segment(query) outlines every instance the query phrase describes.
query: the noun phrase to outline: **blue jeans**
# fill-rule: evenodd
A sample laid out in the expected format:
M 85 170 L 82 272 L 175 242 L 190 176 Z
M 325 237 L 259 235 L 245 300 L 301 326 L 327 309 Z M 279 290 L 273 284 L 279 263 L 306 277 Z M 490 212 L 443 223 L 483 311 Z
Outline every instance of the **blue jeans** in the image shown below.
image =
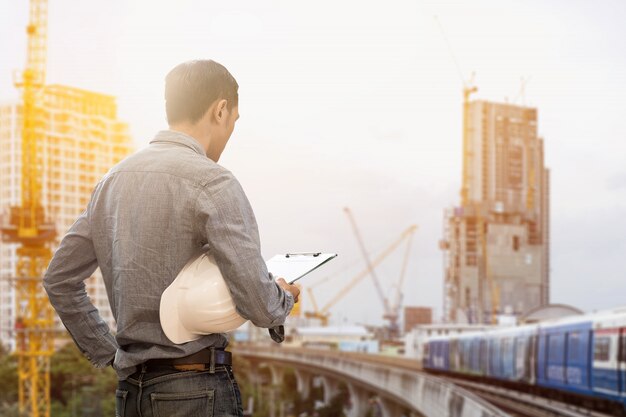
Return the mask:
M 116 393 L 116 417 L 243 417 L 243 410 L 240 391 L 235 379 L 231 366 L 217 365 L 213 374 L 209 370 L 201 371 L 181 371 L 167 367 L 155 368 L 146 370 L 142 368 L 137 372 L 124 381 L 119 381 Z

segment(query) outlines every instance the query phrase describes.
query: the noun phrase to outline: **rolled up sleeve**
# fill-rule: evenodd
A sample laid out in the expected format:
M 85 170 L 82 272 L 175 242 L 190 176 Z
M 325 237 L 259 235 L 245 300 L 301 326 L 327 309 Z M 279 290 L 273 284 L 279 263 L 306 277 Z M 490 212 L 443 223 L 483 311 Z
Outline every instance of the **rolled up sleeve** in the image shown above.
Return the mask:
M 197 199 L 196 214 L 197 227 L 201 230 L 213 256 L 228 286 L 238 313 L 258 327 L 270 328 L 283 324 L 294 305 L 294 300 L 291 294 L 283 290 L 270 275 L 261 254 L 258 229 L 252 208 L 240 184 L 230 173 L 226 172 L 202 188 Z

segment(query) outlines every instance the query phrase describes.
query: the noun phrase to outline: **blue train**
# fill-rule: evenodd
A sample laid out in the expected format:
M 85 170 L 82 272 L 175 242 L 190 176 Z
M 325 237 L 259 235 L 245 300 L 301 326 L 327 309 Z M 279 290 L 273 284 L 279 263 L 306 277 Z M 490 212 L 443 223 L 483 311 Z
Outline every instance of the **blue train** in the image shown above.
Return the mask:
M 429 339 L 425 346 L 423 368 L 431 372 L 446 373 L 489 381 L 571 402 L 578 402 L 586 406 L 611 412 L 615 415 L 626 415 L 626 308 L 529 325 L 456 335 Z

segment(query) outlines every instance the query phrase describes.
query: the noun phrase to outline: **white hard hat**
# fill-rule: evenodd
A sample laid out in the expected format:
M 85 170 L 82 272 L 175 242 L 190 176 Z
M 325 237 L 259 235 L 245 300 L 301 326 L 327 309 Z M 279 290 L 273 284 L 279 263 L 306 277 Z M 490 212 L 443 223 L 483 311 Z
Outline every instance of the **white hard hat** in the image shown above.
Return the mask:
M 231 295 L 219 269 L 211 255 L 203 254 L 188 262 L 168 288 L 162 294 L 160 305 L 160 322 L 166 336 L 174 343 L 179 344 L 198 339 L 207 334 L 228 332 L 236 329 L 246 322 L 236 311 Z

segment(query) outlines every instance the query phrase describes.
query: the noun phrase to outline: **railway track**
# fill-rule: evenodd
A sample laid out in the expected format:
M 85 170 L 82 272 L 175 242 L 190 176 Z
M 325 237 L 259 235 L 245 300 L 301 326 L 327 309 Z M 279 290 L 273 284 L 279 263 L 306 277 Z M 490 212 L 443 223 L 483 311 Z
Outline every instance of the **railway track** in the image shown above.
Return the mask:
M 454 378 L 445 378 L 452 383 L 472 392 L 476 395 L 491 403 L 511 415 L 511 417 L 612 417 L 612 415 L 599 412 L 557 401 L 521 392 L 490 385 Z

